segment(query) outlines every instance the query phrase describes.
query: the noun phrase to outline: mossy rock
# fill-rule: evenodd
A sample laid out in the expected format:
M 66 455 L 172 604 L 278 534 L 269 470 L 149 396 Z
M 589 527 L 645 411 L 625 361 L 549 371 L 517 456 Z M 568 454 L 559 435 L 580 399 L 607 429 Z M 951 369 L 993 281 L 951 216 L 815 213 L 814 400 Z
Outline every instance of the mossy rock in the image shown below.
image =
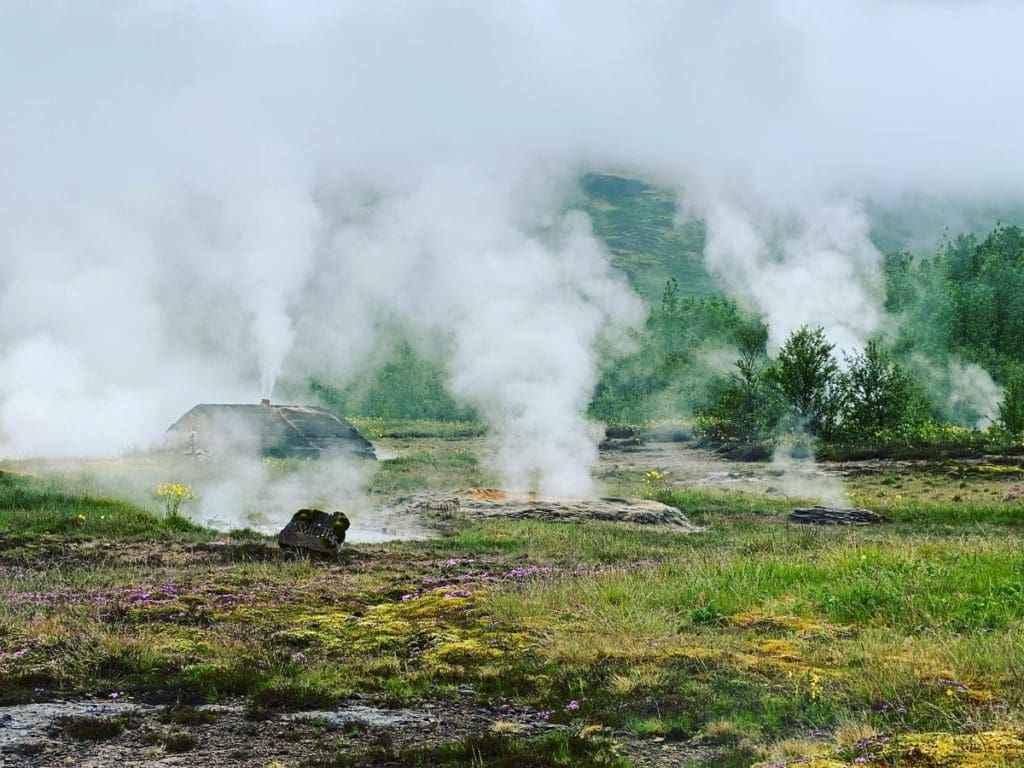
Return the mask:
M 314 509 L 299 509 L 278 536 L 279 547 L 330 555 L 337 554 L 338 550 L 343 542 L 351 521 L 341 511 L 330 514 Z

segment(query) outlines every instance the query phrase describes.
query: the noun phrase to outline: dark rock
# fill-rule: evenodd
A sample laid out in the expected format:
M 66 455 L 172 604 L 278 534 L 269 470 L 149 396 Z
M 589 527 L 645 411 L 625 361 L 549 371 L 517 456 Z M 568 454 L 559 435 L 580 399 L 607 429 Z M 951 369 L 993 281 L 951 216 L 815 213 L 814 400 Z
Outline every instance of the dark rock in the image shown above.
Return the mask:
M 336 555 L 343 542 L 350 523 L 346 515 L 341 512 L 327 513 L 320 510 L 308 509 L 300 509 L 278 536 L 279 547 L 305 550 L 325 554 Z
M 719 449 L 719 453 L 734 461 L 755 462 L 770 461 L 773 455 L 774 449 L 772 445 L 768 443 L 752 443 L 733 446 L 726 446 Z
M 693 439 L 693 435 L 692 430 L 675 426 L 674 425 L 652 427 L 641 432 L 636 436 L 645 442 L 662 443 L 677 443 L 688 442 Z
M 829 525 L 865 525 L 888 522 L 884 516 L 862 508 L 845 508 L 821 506 L 816 506 L 808 509 L 797 509 L 790 516 L 790 520 L 797 523 L 806 524 Z
M 635 451 L 642 447 L 644 443 L 641 439 L 634 437 L 629 438 L 613 439 L 606 439 L 599 444 L 599 450 L 606 451 Z

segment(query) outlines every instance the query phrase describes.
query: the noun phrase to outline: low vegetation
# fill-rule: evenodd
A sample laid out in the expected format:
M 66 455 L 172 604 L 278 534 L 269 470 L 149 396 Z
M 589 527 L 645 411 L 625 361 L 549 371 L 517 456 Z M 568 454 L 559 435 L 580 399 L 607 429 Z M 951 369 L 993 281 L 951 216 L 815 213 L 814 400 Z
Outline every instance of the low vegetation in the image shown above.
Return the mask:
M 193 749 L 187 729 L 212 717 L 193 705 L 244 697 L 250 719 L 276 718 L 283 712 L 329 709 L 357 694 L 387 707 L 471 700 L 512 707 L 538 722 L 568 729 L 523 733 L 516 726 L 414 746 L 370 741 L 329 750 L 309 766 L 430 765 L 628 766 L 621 739 L 694 745 L 692 765 L 1010 765 L 1022 754 L 1024 637 L 1024 505 L 1014 494 L 1017 466 L 964 463 L 916 473 L 879 468 L 847 483 L 851 501 L 883 512 L 892 523 L 863 529 L 818 529 L 787 523 L 795 499 L 653 484 L 640 472 L 618 492 L 651 495 L 678 507 L 709 530 L 696 536 L 625 528 L 599 523 L 571 526 L 529 521 L 469 521 L 442 539 L 355 548 L 355 556 L 336 563 L 295 558 L 257 540 L 216 542 L 202 529 L 168 530 L 165 520 L 118 502 L 68 495 L 40 479 L 5 474 L 0 559 L 0 698 L 5 704 L 90 695 L 157 699 L 173 704 L 160 742 L 167 752 Z M 419 483 L 421 468 L 411 462 L 380 468 L 391 488 Z M 68 723 L 83 738 L 113 738 L 112 724 Z
M 487 734 L 435 745 L 399 749 L 386 741 L 364 750 L 340 754 L 325 760 L 313 760 L 305 764 L 302 768 L 430 768 L 446 766 L 463 766 L 484 765 L 494 768 L 554 768 L 558 766 L 577 768 L 628 768 L 629 764 L 616 750 L 613 742 L 598 731 L 589 733 L 579 729 L 575 732 L 554 734 L 530 739 L 496 734 Z

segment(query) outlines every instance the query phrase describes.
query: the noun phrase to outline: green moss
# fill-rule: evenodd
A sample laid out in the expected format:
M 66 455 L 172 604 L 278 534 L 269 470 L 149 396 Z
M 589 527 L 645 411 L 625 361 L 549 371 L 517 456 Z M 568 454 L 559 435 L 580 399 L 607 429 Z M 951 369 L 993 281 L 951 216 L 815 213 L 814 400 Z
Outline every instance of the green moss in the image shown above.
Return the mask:
M 374 417 L 349 417 L 349 421 L 368 437 L 375 440 L 384 438 L 395 439 L 418 439 L 429 438 L 447 440 L 457 440 L 485 436 L 488 427 L 481 422 L 469 421 L 445 421 L 426 419 L 405 419 Z
M 903 734 L 891 737 L 877 737 L 864 740 L 854 747 L 828 756 L 792 760 L 784 763 L 770 764 L 807 768 L 856 768 L 862 765 L 891 766 L 904 766 L 908 768 L 1007 768 L 1024 763 L 1024 731 L 995 730 L 968 734 L 955 734 L 944 732 L 916 733 Z M 766 768 L 770 763 L 760 763 L 758 768 Z
M 187 666 L 169 682 L 172 690 L 176 691 L 183 701 L 214 701 L 224 697 L 245 695 L 259 688 L 267 679 L 270 673 L 266 668 L 244 657 L 206 661 Z
M 1018 765 L 1024 762 L 1024 731 L 990 731 L 976 734 L 924 733 L 899 736 L 883 746 L 877 754 L 877 760 L 883 764 L 902 765 L 917 768 L 975 768 Z

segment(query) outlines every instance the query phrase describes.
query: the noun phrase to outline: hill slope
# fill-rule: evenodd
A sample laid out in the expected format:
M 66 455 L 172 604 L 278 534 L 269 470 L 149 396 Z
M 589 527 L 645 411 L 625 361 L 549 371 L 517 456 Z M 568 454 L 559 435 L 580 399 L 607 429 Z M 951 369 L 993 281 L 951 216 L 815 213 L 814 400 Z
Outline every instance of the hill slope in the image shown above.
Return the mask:
M 674 277 L 679 283 L 682 295 L 707 295 L 715 290 L 715 286 L 703 263 L 704 229 L 702 222 L 689 220 L 676 225 L 677 207 L 673 193 L 639 180 L 610 174 L 588 173 L 581 177 L 579 185 L 583 196 L 577 206 L 591 217 L 594 233 L 603 240 L 613 256 L 613 264 L 624 272 L 637 290 L 649 303 L 656 306 L 669 279 Z

